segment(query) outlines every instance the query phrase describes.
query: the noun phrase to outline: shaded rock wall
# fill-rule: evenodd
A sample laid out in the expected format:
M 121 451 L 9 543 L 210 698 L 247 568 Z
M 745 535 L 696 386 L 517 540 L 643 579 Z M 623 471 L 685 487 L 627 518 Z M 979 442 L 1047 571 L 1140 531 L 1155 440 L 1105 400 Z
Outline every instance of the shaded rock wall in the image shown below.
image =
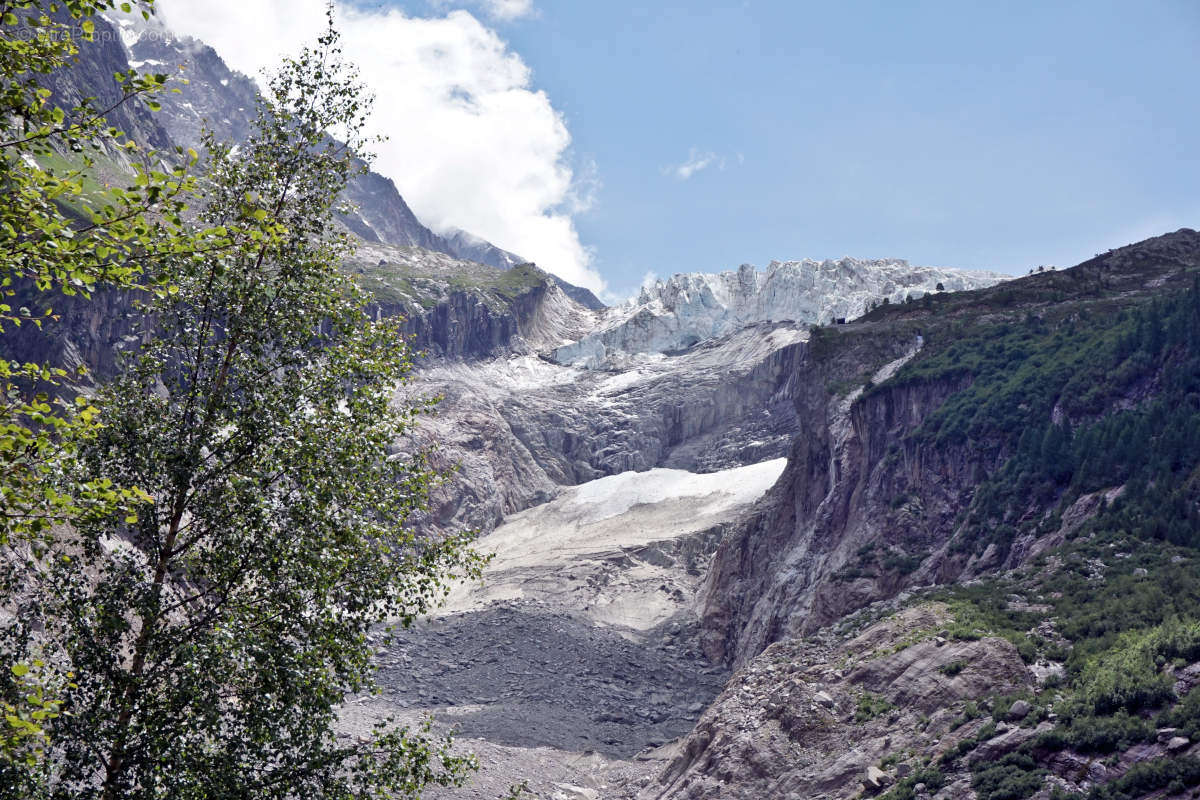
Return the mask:
M 979 456 L 959 448 L 923 447 L 908 438 L 962 384 L 952 382 L 885 388 L 860 399 L 858 389 L 849 396 L 830 395 L 826 381 L 839 372 L 862 372 L 861 354 L 851 351 L 838 364 L 814 364 L 810 359 L 797 366 L 805 378 L 797 395 L 797 417 L 800 427 L 784 475 L 755 512 L 725 540 L 716 556 L 703 594 L 706 653 L 715 660 L 741 663 L 780 638 L 810 632 L 873 601 L 895 595 L 902 587 L 930 581 L 933 561 L 930 557 L 952 534 L 958 512 L 969 502 L 980 469 Z M 854 563 L 862 547 L 874 544 L 928 563 L 905 574 L 897 570 L 846 579 L 838 571 Z

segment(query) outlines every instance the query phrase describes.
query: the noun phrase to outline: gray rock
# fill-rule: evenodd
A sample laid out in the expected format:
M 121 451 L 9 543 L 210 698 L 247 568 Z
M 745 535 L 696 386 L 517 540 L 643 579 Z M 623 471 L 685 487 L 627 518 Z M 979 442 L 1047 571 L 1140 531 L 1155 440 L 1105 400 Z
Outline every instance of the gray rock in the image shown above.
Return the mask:
M 1028 701 L 1022 700 L 1016 700 L 1010 707 L 1006 715 L 1009 720 L 1018 721 L 1024 719 L 1032 710 L 1032 706 Z
M 1173 754 L 1179 753 L 1187 749 L 1191 743 L 1187 737 L 1177 736 L 1170 739 L 1166 744 L 1167 751 Z
M 969 758 L 971 763 L 977 763 L 994 760 L 1017 749 L 1023 744 L 1053 727 L 1047 723 L 1043 723 L 1036 728 L 1023 728 L 1015 727 L 979 745 L 971 754 Z
M 869 790 L 877 790 L 893 784 L 893 777 L 876 766 L 872 765 L 867 768 L 866 774 L 862 780 L 863 787 Z

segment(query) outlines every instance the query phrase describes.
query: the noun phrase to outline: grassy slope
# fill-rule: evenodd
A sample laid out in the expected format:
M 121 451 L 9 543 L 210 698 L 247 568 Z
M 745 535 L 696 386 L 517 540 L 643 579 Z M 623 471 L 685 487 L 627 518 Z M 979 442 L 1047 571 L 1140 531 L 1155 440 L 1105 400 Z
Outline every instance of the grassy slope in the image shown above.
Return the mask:
M 414 304 L 430 309 L 452 292 L 474 292 L 492 308 L 502 308 L 518 297 L 547 283 L 547 275 L 532 264 L 519 265 L 508 270 L 458 260 L 442 254 L 411 247 L 364 244 L 347 265 L 347 270 L 382 303 L 404 305 Z

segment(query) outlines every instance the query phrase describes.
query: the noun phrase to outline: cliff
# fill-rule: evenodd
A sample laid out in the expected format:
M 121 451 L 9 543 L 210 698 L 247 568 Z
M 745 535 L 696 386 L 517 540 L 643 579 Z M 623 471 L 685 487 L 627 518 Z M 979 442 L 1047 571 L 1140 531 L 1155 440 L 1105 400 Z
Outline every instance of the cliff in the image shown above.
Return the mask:
M 788 467 L 765 503 L 724 542 L 715 559 L 704 595 L 707 652 L 715 659 L 742 663 L 776 640 L 815 630 L 868 603 L 893 596 L 907 586 L 950 582 L 991 569 L 1015 566 L 1050 529 L 1031 524 L 1059 510 L 1063 499 L 1076 500 L 1068 476 L 989 523 L 1012 529 L 1004 543 L 981 536 L 975 496 L 1012 458 L 1026 429 L 1044 430 L 1070 410 L 1075 426 L 1137 405 L 1162 367 L 1111 356 L 1130 373 L 1105 396 L 1093 391 L 1090 408 L 1072 408 L 1073 389 L 1113 372 L 1066 359 L 1073 350 L 1094 348 L 1100 360 L 1101 341 L 1120 314 L 1191 285 L 1191 272 L 1200 262 L 1200 235 L 1187 229 L 1102 255 L 1071 269 L 1031 276 L 994 287 L 879 308 L 856 323 L 820 329 L 797 367 L 806 376 L 796 400 L 800 431 L 790 453 Z M 1068 332 L 1080 339 L 1072 348 L 1061 343 Z M 1079 332 L 1083 319 L 1096 326 Z

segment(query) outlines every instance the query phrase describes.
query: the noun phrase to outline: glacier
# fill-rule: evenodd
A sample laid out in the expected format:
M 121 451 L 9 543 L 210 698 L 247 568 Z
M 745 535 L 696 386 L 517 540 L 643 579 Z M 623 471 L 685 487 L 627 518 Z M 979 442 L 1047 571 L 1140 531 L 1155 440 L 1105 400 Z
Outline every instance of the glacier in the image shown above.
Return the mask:
M 939 267 L 912 266 L 904 259 L 859 259 L 847 257 L 827 260 L 773 261 L 762 271 L 749 264 L 717 274 L 683 273 L 643 286 L 638 294 L 623 304 L 601 312 L 596 327 L 578 341 L 555 348 L 551 357 L 558 363 L 588 369 L 620 369 L 652 355 L 680 352 L 706 340 L 718 338 L 755 323 L 793 322 L 808 325 L 827 324 L 837 319 L 852 319 L 865 313 L 875 301 L 903 302 L 907 297 L 917 298 L 939 290 L 958 291 L 987 287 L 1010 277 L 999 273 Z

